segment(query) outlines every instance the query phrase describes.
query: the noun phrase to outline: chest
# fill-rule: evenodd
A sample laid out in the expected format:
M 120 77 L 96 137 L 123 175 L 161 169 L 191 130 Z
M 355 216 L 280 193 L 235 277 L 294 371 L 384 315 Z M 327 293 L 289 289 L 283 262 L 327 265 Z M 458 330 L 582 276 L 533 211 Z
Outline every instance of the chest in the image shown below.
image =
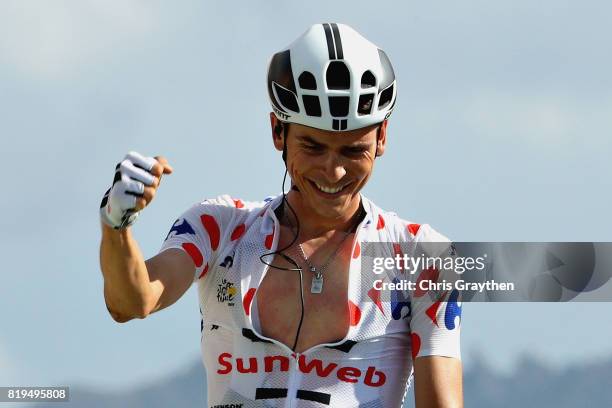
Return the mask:
M 348 300 L 351 239 L 337 252 L 334 258 L 323 271 L 322 280 L 323 284 L 321 293 L 312 293 L 311 288 L 315 275 L 295 251 L 290 251 L 286 254 L 302 268 L 302 272 L 287 269 L 296 269 L 294 265 L 281 256 L 277 255 L 265 275 L 256 293 L 259 318 L 263 336 L 275 339 L 300 352 L 319 344 L 336 342 L 345 338 L 349 328 L 349 313 Z

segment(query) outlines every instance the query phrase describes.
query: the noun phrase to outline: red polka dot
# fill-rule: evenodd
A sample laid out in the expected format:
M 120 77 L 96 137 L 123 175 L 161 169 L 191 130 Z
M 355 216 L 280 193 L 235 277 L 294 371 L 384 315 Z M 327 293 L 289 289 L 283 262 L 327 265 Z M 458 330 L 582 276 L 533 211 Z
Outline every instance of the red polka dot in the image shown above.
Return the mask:
M 385 224 L 384 218 L 379 214 L 378 218 L 377 229 L 378 230 L 380 230 L 384 228 Z
M 351 326 L 355 326 L 359 323 L 361 316 L 361 311 L 358 306 L 353 303 L 353 302 L 349 300 L 348 303 L 349 310 L 350 324 Z
M 201 253 L 195 245 L 191 243 L 184 243 L 183 242 L 182 247 L 189 255 L 192 259 L 195 265 L 195 266 L 199 268 L 203 263 L 203 257 Z
M 200 275 L 199 275 L 198 279 L 200 279 L 205 276 L 205 275 L 208 271 L 209 267 L 208 262 Z
M 248 316 L 250 313 L 250 309 L 253 298 L 255 294 L 256 290 L 255 288 L 250 288 L 245 295 L 243 301 L 243 307 L 246 315 Z
M 246 229 L 245 224 L 239 224 L 234 230 L 231 235 L 231 241 L 237 240 L 238 239 L 244 234 L 245 230 Z
M 399 243 L 393 243 L 393 247 L 394 255 L 399 258 L 398 265 L 399 268 L 401 273 L 405 273 L 407 268 L 407 265 L 405 265 L 403 257 L 404 257 L 401 247 Z
M 435 325 L 439 327 L 438 325 L 437 318 L 437 314 L 439 307 L 441 303 L 440 301 L 437 301 L 431 305 L 426 311 L 426 315 L 430 318 Z
M 416 283 L 416 288 L 414 294 L 415 297 L 420 297 L 424 295 L 428 291 L 422 289 L 420 282 L 423 281 L 437 282 L 439 275 L 439 271 L 432 267 L 422 271 L 419 276 Z M 426 287 L 429 285 L 425 285 Z
M 353 254 L 353 258 L 358 258 L 360 255 L 360 246 L 359 242 L 357 242 L 354 249 Z
M 407 227 L 408 231 L 414 236 L 416 236 L 420 228 L 420 224 L 409 224 Z
M 381 301 L 381 291 L 377 290 L 373 287 L 369 289 L 368 293 L 367 293 L 370 298 L 376 305 L 383 315 L 385 315 L 383 307 Z
M 412 356 L 413 360 L 415 359 L 418 354 L 420 350 L 421 344 L 421 340 L 418 334 L 413 332 L 411 333 L 412 351 Z
M 272 247 L 274 236 L 274 229 L 273 227 L 272 233 L 266 236 L 265 241 L 265 246 L 267 249 L 271 249 Z
M 398 243 L 393 243 L 393 248 L 395 256 L 396 255 L 403 256 L 403 251 L 402 253 L 401 245 Z
M 235 199 L 233 200 L 236 208 L 243 208 L 244 206 L 243 202 L 239 199 Z
M 201 222 L 207 232 L 209 236 L 212 250 L 214 251 L 218 248 L 220 237 L 220 230 L 215 218 L 207 214 L 203 214 L 201 217 Z

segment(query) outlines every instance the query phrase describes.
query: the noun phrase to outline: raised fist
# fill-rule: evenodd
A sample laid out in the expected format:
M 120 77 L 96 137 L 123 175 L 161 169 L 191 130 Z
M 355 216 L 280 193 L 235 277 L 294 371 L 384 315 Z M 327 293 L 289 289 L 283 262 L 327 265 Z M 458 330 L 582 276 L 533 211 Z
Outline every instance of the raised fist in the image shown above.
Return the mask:
M 111 188 L 105 193 L 100 206 L 100 214 L 102 222 L 115 229 L 121 229 L 133 224 L 139 213 L 143 209 L 152 201 L 160 182 L 162 174 L 172 174 L 172 168 L 168 163 L 166 159 L 160 156 L 155 157 L 145 157 L 136 152 L 129 152 L 121 162 L 116 166 L 114 179 Z

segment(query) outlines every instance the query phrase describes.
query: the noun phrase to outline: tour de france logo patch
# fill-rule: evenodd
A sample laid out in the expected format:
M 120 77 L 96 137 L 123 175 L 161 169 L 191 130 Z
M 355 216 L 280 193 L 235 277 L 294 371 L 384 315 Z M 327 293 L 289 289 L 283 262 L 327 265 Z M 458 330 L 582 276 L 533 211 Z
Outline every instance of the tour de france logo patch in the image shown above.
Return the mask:
M 237 291 L 235 287 L 233 282 L 231 282 L 224 278 L 218 285 L 217 294 L 217 298 L 218 302 L 222 303 L 226 303 L 230 306 L 234 306 L 234 299 Z

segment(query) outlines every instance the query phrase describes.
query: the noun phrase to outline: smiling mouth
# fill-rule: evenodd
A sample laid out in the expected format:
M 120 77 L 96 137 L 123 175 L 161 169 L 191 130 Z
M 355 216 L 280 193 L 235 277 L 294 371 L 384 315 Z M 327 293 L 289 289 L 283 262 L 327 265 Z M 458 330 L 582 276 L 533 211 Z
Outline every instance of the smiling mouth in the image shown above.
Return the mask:
M 325 186 L 315 182 L 311 180 L 309 180 L 314 187 L 321 192 L 325 193 L 326 194 L 333 195 L 337 194 L 343 190 L 349 185 L 352 183 L 347 183 L 342 185 L 336 186 Z

